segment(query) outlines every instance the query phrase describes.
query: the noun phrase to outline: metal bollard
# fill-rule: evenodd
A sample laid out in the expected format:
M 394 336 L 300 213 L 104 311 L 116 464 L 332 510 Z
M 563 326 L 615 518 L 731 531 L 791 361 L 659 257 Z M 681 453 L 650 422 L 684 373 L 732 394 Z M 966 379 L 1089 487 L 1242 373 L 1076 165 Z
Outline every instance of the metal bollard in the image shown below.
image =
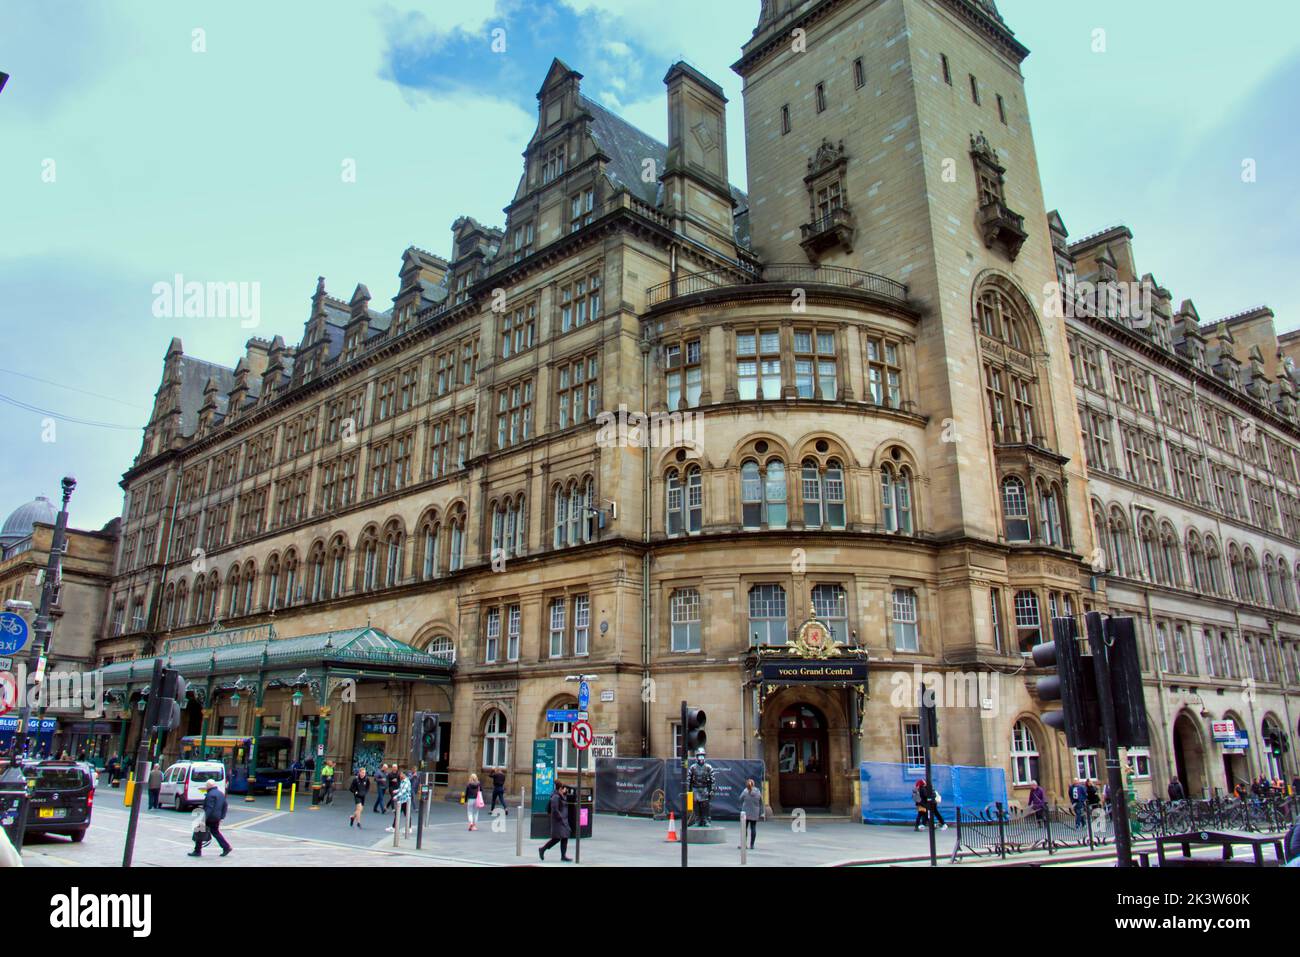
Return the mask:
M 740 862 L 742 866 L 747 865 L 747 827 L 746 816 L 743 809 L 740 814 Z
M 283 783 L 279 782 L 277 786 L 275 806 L 275 810 L 279 811 L 281 807 L 283 788 Z
M 297 786 L 295 782 L 291 787 L 289 810 L 293 812 L 295 807 L 296 795 L 296 790 Z
M 521 793 L 520 804 L 518 809 L 516 825 L 516 857 L 522 856 L 523 852 L 523 823 L 525 807 L 525 789 L 521 787 Z

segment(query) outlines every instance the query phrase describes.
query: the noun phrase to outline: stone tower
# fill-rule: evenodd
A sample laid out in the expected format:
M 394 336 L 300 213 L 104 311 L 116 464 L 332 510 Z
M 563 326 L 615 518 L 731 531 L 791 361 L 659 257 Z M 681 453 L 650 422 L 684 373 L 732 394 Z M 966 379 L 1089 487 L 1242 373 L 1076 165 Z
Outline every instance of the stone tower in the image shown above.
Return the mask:
M 1085 561 L 1092 553 L 1092 533 L 1056 273 L 1020 65 L 1028 54 L 990 0 L 768 0 L 735 68 L 743 78 L 751 233 L 754 250 L 766 263 L 800 262 L 865 271 L 904 282 L 924 317 L 917 328 L 918 412 L 927 417 L 925 444 L 934 532 L 938 537 L 999 546 L 974 562 L 1003 564 L 1009 590 L 1024 587 L 1093 587 Z M 951 588 L 944 602 L 952 621 L 969 621 L 981 646 L 989 615 L 974 586 Z

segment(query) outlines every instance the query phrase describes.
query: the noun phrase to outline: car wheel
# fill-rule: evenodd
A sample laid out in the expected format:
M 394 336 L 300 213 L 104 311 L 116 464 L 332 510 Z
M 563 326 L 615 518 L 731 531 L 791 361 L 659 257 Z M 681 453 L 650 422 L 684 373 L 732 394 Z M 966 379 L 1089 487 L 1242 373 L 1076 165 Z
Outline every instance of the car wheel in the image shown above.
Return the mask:
M 73 831 L 70 835 L 72 842 L 79 843 L 83 841 L 86 835 L 86 830 L 85 828 Z

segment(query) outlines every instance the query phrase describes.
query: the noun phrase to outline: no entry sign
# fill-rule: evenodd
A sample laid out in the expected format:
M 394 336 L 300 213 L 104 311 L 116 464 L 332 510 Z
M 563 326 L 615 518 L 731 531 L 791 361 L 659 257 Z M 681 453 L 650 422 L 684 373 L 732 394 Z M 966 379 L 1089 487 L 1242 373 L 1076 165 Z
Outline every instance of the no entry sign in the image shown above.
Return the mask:
M 590 723 L 586 721 L 580 721 L 575 723 L 571 732 L 571 739 L 574 747 L 580 751 L 585 751 L 591 746 L 593 738 L 593 732 Z

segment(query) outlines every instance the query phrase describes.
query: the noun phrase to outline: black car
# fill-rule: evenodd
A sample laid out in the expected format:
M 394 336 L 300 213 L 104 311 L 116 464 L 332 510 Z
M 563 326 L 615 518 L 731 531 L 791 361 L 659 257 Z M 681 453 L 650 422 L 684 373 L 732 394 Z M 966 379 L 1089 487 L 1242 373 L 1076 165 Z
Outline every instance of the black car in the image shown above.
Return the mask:
M 66 834 L 75 842 L 82 841 L 90 824 L 95 790 L 95 773 L 88 765 L 69 761 L 47 761 L 26 765 L 24 769 L 30 782 L 35 784 L 29 790 L 30 799 L 25 836 L 40 833 Z

